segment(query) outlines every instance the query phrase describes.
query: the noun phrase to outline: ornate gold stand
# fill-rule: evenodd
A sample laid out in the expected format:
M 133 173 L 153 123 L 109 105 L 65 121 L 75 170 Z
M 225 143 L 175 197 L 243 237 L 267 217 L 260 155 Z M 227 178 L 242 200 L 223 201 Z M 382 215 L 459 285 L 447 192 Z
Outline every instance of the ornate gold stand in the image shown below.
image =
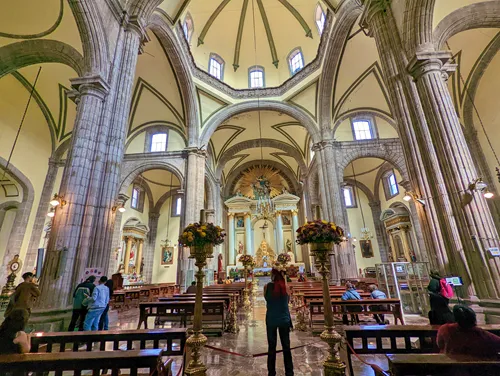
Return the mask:
M 238 333 L 239 331 L 238 321 L 237 314 L 238 305 L 237 302 L 237 298 L 238 294 L 231 294 L 230 297 L 231 297 L 230 304 L 228 323 L 226 328 L 226 332 L 233 333 Z
M 307 308 L 304 303 L 303 298 L 304 295 L 303 292 L 297 292 L 294 301 L 294 307 L 296 310 L 296 316 L 297 322 L 295 326 L 295 329 L 299 331 L 307 331 L 308 329 L 307 323 L 308 319 L 308 312 Z
M 345 376 L 346 365 L 340 359 L 338 348 L 342 341 L 342 336 L 334 330 L 334 321 L 328 281 L 330 262 L 330 256 L 332 253 L 332 243 L 311 243 L 311 254 L 315 259 L 317 268 L 322 277 L 323 296 L 325 325 L 325 330 L 321 333 L 320 338 L 329 345 L 329 355 L 324 363 L 324 376 Z
M 244 265 L 244 271 L 245 287 L 243 293 L 244 293 L 243 298 L 243 306 L 244 310 L 247 315 L 250 313 L 251 307 L 251 302 L 249 298 L 248 279 L 248 273 L 249 267 L 248 265 Z
M 197 284 L 197 288 L 194 315 L 193 334 L 186 340 L 187 351 L 190 351 L 191 357 L 190 361 L 185 371 L 185 375 L 196 376 L 205 376 L 206 374 L 207 368 L 201 360 L 201 350 L 207 342 L 207 337 L 202 334 L 202 308 L 203 286 L 203 282 L 205 275 L 203 269 L 206 265 L 206 258 L 213 258 L 213 248 L 211 244 L 201 247 L 190 247 L 190 254 L 189 258 L 195 258 L 195 265 L 197 266 L 198 270 L 196 274 Z

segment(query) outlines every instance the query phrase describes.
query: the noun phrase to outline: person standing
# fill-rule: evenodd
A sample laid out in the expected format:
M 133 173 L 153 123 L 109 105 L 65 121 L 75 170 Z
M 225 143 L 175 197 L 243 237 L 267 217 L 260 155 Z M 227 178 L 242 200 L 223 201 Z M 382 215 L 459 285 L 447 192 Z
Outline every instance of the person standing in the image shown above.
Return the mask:
M 264 295 L 267 305 L 266 318 L 266 322 L 268 346 L 268 359 L 267 364 L 269 376 L 276 376 L 276 359 L 277 331 L 279 334 L 283 350 L 285 370 L 285 376 L 294 376 L 292 355 L 290 348 L 290 331 L 292 327 L 292 322 L 288 306 L 289 298 L 287 291 L 285 279 L 281 272 L 273 268 L 271 274 L 271 282 L 264 287 Z
M 369 285 L 368 290 L 370 291 L 372 300 L 373 299 L 387 299 L 387 297 L 385 293 L 379 290 L 377 286 L 374 284 L 371 285 Z M 384 325 L 389 323 L 385 318 L 384 314 L 375 314 L 373 315 L 376 321 L 379 325 Z M 376 306 L 372 306 L 374 310 L 386 310 L 387 307 L 384 305 L 380 305 Z
M 32 272 L 27 272 L 22 275 L 24 281 L 16 287 L 15 291 L 12 296 L 8 306 L 5 312 L 4 317 L 8 317 L 11 313 L 13 311 L 17 309 L 25 309 L 30 316 L 31 310 L 35 303 L 37 298 L 40 296 L 40 291 L 37 286 L 33 281 L 34 276 Z
M 91 296 L 95 287 L 96 276 L 89 276 L 86 280 L 78 285 L 75 290 L 73 296 L 74 300 L 73 303 L 73 308 L 71 320 L 68 329 L 71 333 L 75 328 L 78 321 L 79 331 L 83 331 L 84 323 L 87 312 L 87 307 L 83 305 L 83 303 L 87 296 Z
M 109 319 L 108 315 L 110 306 L 109 302 L 100 318 L 99 323 L 98 329 L 101 330 L 109 330 Z M 113 282 L 110 278 L 105 282 L 105 286 L 109 289 L 109 298 L 110 300 L 113 294 Z
M 88 311 L 84 323 L 84 330 L 87 331 L 93 330 L 97 330 L 100 318 L 105 309 L 109 302 L 109 289 L 105 284 L 107 280 L 107 276 L 102 276 L 99 281 L 99 285 L 95 287 L 93 291 L 92 296 L 87 297 Z
M 430 271 L 431 280 L 427 288 L 428 290 L 430 301 L 430 305 L 431 309 L 428 314 L 430 325 L 441 325 L 454 322 L 454 318 L 449 306 L 449 299 L 446 295 L 444 289 L 445 283 L 440 275 L 438 271 Z

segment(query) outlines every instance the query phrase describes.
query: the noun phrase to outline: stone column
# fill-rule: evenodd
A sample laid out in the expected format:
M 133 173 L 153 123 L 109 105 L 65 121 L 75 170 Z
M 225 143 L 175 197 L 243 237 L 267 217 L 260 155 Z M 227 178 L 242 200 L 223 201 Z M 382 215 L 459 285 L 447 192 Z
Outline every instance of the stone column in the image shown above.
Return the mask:
M 422 108 L 421 102 L 413 79 L 407 72 L 408 62 L 391 8 L 385 0 L 372 0 L 360 23 L 369 28 L 370 35 L 375 39 L 393 112 L 398 124 L 400 137 L 404 151 L 413 192 L 425 200 L 425 206 L 421 205 L 416 206 L 426 247 L 431 257 L 429 261 L 434 268 L 438 267 L 444 273 L 453 273 L 465 277 L 464 282 L 468 287 L 471 281 L 462 243 L 460 239 L 460 231 L 452 207 L 441 168 L 441 157 L 436 152 L 434 142 Z M 451 192 L 455 192 L 460 189 L 457 185 Z M 447 171 L 448 175 L 455 172 Z M 474 290 L 469 293 L 475 295 Z
M 78 281 L 86 264 L 87 256 L 80 246 L 81 238 L 86 215 L 88 214 L 89 182 L 93 173 L 93 162 L 102 157 L 96 153 L 99 134 L 99 128 L 104 106 L 104 101 L 109 89 L 108 85 L 104 79 L 99 76 L 88 76 L 72 80 L 73 87 L 79 94 L 79 100 L 73 134 L 60 189 L 59 194 L 65 197 L 67 203 L 64 207 L 58 206 L 55 213 L 40 283 L 41 295 L 37 302 L 37 307 L 44 309 L 60 309 L 65 308 L 70 304 L 73 287 Z M 64 247 L 67 251 L 61 251 Z
M 39 246 L 42 238 L 43 230 L 47 221 L 47 214 L 49 207 L 49 202 L 52 198 L 54 191 L 54 186 L 58 170 L 62 163 L 52 157 L 48 160 L 48 169 L 39 202 L 27 252 L 25 258 L 23 272 L 31 272 L 35 268 Z M 4 281 L 3 274 L 0 281 Z
M 143 279 L 148 282 L 152 282 L 152 278 L 157 236 L 158 224 L 160 213 L 155 211 L 149 211 L 149 220 L 148 225 L 149 229 L 148 238 L 144 253 L 144 269 L 142 272 Z M 174 238 L 173 245 L 177 244 L 176 238 Z M 172 215 L 169 212 L 168 215 Z
M 251 214 L 249 213 L 245 213 L 244 220 L 245 218 L 245 253 L 248 254 L 252 255 L 253 254 L 252 245 L 252 239 L 251 218 Z
M 208 209 L 210 210 L 206 210 L 206 219 L 207 223 L 211 223 L 214 224 L 216 223 L 215 214 L 215 210 L 213 209 Z
M 144 241 L 143 239 L 139 239 L 138 242 L 139 242 L 138 246 L 138 250 L 136 260 L 136 271 L 137 275 L 142 275 L 141 264 L 142 264 L 143 250 Z
M 235 218 L 234 213 L 229 213 L 228 216 L 228 249 L 229 247 L 228 254 L 228 265 L 234 265 L 236 264 L 235 257 L 236 259 L 235 250 L 235 221 L 234 223 Z
M 130 236 L 124 238 L 124 239 L 126 242 L 126 247 L 124 257 L 124 274 L 129 274 L 130 255 L 133 241 L 134 238 Z
M 279 254 L 284 252 L 283 230 L 283 226 L 282 215 L 280 211 L 276 211 L 275 215 L 276 221 L 276 238 L 277 242 L 276 247 L 277 248 L 276 253 Z
M 303 262 L 303 256 L 301 251 L 301 249 L 299 253 L 297 250 L 298 247 L 296 242 L 297 236 L 296 238 L 297 233 L 296 232 L 299 227 L 298 215 L 298 211 L 296 210 L 292 210 L 291 215 L 292 213 L 292 226 L 293 244 L 293 248 L 295 259 L 297 263 Z
M 468 188 L 469 184 L 479 177 L 464 136 L 463 131 L 444 78 L 447 78 L 446 65 L 453 56 L 448 52 L 427 52 L 417 52 L 415 57 L 410 63 L 408 68 L 415 80 L 429 128 L 430 134 L 443 171 L 445 186 L 453 215 L 458 223 L 460 229 L 458 233 L 461 243 L 465 250 L 464 254 L 471 273 L 475 288 L 482 297 L 498 297 L 500 290 L 500 276 L 499 272 L 500 262 L 495 258 L 490 258 L 487 253 L 488 248 L 498 246 L 498 234 L 488 206 L 482 194 L 477 193 L 472 201 L 468 206 L 462 207 L 461 202 L 462 195 L 454 192 L 463 192 Z
M 388 246 L 386 235 L 384 228 L 384 225 L 380 219 L 382 214 L 381 207 L 381 201 L 373 201 L 368 203 L 371 209 L 372 215 L 373 220 L 375 228 L 375 232 L 377 239 L 377 241 L 382 262 L 387 262 L 388 260 L 387 248 Z

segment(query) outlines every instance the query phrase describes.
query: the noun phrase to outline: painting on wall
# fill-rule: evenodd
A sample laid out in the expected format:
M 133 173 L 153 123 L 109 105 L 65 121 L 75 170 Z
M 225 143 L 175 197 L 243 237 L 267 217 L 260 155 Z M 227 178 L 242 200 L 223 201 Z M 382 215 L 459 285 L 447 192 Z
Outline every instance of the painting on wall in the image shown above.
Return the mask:
M 374 254 L 372 245 L 371 240 L 360 240 L 360 246 L 363 259 L 364 258 L 370 258 L 374 257 Z
M 174 251 L 174 247 L 168 246 L 164 246 L 162 247 L 161 258 L 161 265 L 169 265 L 173 264 Z
M 242 216 L 238 216 L 236 220 L 237 226 L 235 227 L 240 228 L 244 228 L 244 217 Z
M 287 215 L 283 215 L 282 217 L 283 221 L 283 225 L 288 226 L 290 226 L 291 225 L 291 221 L 289 216 Z

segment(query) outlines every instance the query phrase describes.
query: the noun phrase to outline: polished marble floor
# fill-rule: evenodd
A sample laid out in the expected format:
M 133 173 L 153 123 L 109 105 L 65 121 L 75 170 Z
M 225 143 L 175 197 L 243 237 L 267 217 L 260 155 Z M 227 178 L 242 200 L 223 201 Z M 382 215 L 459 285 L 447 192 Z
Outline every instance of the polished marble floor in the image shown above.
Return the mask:
M 252 354 L 258 354 L 267 352 L 267 342 L 264 318 L 266 309 L 264 299 L 260 296 L 255 299 L 253 309 L 249 319 L 240 316 L 240 330 L 238 334 L 225 333 L 222 337 L 208 337 L 208 345 L 240 354 L 244 356 L 237 356 L 210 349 L 205 349 L 203 359 L 208 368 L 207 375 L 212 376 L 241 376 L 252 375 L 259 376 L 267 375 L 267 356 L 252 357 Z M 292 351 L 295 376 L 323 376 L 322 365 L 326 352 L 326 347 L 317 336 L 313 336 L 310 332 L 292 331 L 291 336 L 291 347 L 307 345 Z M 110 329 L 135 329 L 138 319 L 138 310 L 131 309 L 119 313 L 110 311 Z M 353 359 L 354 376 L 373 376 L 373 371 L 358 360 Z M 364 361 L 375 363 L 387 370 L 387 363 L 384 356 L 363 356 Z M 428 321 L 419 316 L 411 315 L 406 315 L 405 318 L 408 324 L 424 324 Z M 277 376 L 284 375 L 283 356 L 278 353 L 277 360 Z M 176 375 L 182 361 L 180 357 L 174 359 L 174 375 Z M 152 320 L 148 327 L 155 327 Z

